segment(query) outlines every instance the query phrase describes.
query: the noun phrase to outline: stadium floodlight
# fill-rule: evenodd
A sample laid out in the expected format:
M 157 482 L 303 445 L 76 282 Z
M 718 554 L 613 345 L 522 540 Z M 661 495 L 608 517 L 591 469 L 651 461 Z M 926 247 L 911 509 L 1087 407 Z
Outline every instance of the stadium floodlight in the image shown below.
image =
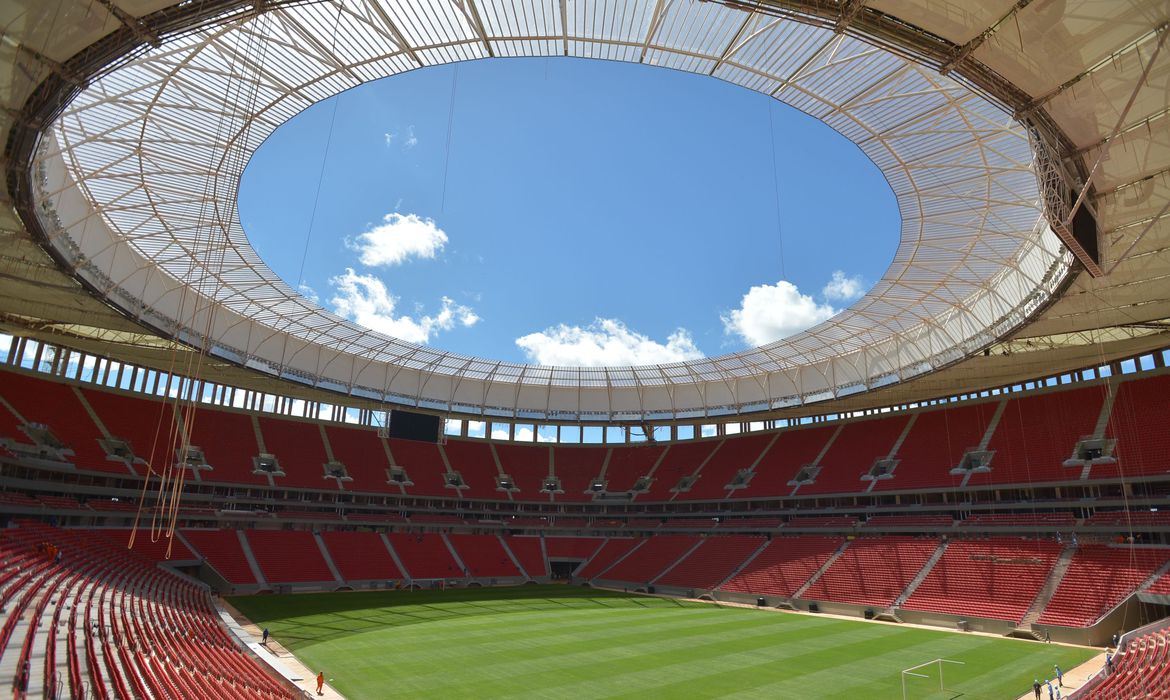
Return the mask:
M 907 676 L 928 679 L 933 678 L 930 674 L 916 673 L 917 670 L 937 665 L 939 686 L 939 691 L 944 692 L 948 690 L 945 686 L 944 675 L 944 664 L 954 664 L 965 665 L 966 662 L 937 658 L 936 659 L 925 663 L 910 667 L 901 671 L 902 689 L 903 700 L 908 700 Z

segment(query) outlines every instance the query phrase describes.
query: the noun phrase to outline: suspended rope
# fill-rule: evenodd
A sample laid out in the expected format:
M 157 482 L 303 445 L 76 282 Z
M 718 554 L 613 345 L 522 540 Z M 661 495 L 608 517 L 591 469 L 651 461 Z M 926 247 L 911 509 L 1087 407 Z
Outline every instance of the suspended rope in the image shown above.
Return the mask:
M 201 293 L 194 295 L 188 327 L 198 328 L 201 315 L 204 321 L 197 352 L 187 355 L 180 369 L 183 379 L 176 381 L 176 365 L 180 365 L 177 344 L 172 345 L 165 389 L 171 402 L 164 401 L 159 413 L 143 484 L 127 546 L 133 549 L 144 512 L 151 512 L 149 535 L 152 542 L 167 538 L 165 557 L 170 559 L 185 483 L 199 392 L 203 389 L 202 378 L 203 361 L 209 351 L 218 303 L 214 294 L 221 280 L 228 244 L 228 229 L 235 216 L 234 199 L 230 197 L 227 211 L 215 221 L 212 202 L 217 175 L 247 151 L 251 122 L 246 120 L 237 140 L 226 144 L 220 164 L 209 161 L 203 187 L 203 195 L 191 247 L 196 261 L 201 247 L 204 251 L 203 264 L 194 263 L 181 286 L 179 309 L 187 308 L 192 285 Z M 259 31 L 251 34 L 244 46 L 243 56 L 232 54 L 228 76 L 236 76 L 237 63 L 257 66 L 251 92 L 245 101 L 239 97 L 248 81 L 228 79 L 223 100 L 224 108 L 218 119 L 213 144 L 225 143 L 224 130 L 226 123 L 236 124 L 237 108 L 243 102 L 244 116 L 254 111 L 267 45 Z M 158 479 L 153 506 L 147 506 L 152 480 Z M 164 422 L 168 424 L 164 447 L 160 450 Z M 262 14 L 256 23 L 269 21 Z M 263 53 L 256 61 L 257 50 Z M 171 409 L 169 422 L 166 407 Z M 160 458 L 163 466 L 157 469 Z
M 779 261 L 782 280 L 787 280 L 785 265 L 783 230 L 781 215 L 780 187 L 776 151 L 776 143 L 773 119 L 772 102 L 770 98 L 766 103 L 767 109 L 771 147 L 770 151 L 772 163 L 775 213 L 779 248 Z
M 305 284 L 304 272 L 316 219 L 329 155 L 333 138 L 338 108 L 341 98 L 341 94 L 336 94 L 332 99 L 330 119 L 324 149 L 318 171 L 318 180 L 316 187 L 298 273 L 298 290 Z M 330 47 L 330 54 L 335 55 L 336 46 L 343 5 L 338 2 L 338 10 L 334 24 Z
M 442 190 L 440 208 L 440 212 L 445 212 L 445 203 L 447 191 L 449 163 L 453 131 L 454 117 L 459 69 L 457 62 L 453 67 L 446 138 L 445 147 L 445 152 L 442 183 Z

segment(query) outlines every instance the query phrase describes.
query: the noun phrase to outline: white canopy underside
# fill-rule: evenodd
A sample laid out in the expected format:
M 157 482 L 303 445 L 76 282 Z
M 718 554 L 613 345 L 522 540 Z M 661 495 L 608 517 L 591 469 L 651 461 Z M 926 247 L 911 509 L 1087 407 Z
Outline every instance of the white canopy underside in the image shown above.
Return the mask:
M 1044 221 L 1028 135 L 1003 109 L 946 77 L 842 33 L 711 3 L 689 1 L 547 2 L 387 2 L 349 0 L 283 8 L 173 38 L 92 83 L 71 102 L 39 149 L 34 164 L 38 217 L 52 245 L 74 271 L 136 319 L 197 345 L 209 338 L 212 353 L 274 375 L 359 396 L 448 411 L 536 418 L 680 418 L 762 410 L 827 399 L 904 380 L 962 359 L 1025 323 L 1058 290 L 1072 262 Z M 410 69 L 489 56 L 582 56 L 644 63 L 701 73 L 768 94 L 819 118 L 855 142 L 883 171 L 899 202 L 903 223 L 899 250 L 883 278 L 851 308 L 813 329 L 759 349 L 699 361 L 646 367 L 562 368 L 505 363 L 447 353 L 371 333 L 320 308 L 276 277 L 250 248 L 234 214 L 238 179 L 250 154 L 273 129 L 309 105 L 357 84 Z M 1029 21 L 1054 21 L 1022 11 L 1014 17 L 1019 31 L 992 34 L 973 53 L 1030 94 L 1043 96 L 1107 55 L 1150 34 L 1156 3 L 1112 3 L 1091 42 L 1030 29 Z M 1102 67 L 1073 109 L 1067 89 L 1049 97 L 1045 106 L 1077 144 L 1093 145 L 1110 129 L 1141 68 L 1141 45 Z M 1128 129 L 1129 148 L 1114 148 L 1095 182 L 1106 254 L 1129 245 L 1123 230 L 1140 224 L 1123 192 L 1133 171 L 1165 164 L 1166 132 Z M 868 3 L 962 44 L 996 22 L 1013 3 L 985 3 L 974 9 L 924 1 Z M 1164 238 L 1158 207 L 1166 192 L 1156 169 L 1143 208 L 1156 230 L 1131 251 L 1136 259 Z M 1163 69 L 1150 72 L 1150 90 L 1140 90 L 1133 112 L 1164 118 L 1165 93 Z M 1101 185 L 1116 179 L 1112 200 Z M 1065 107 L 1077 120 L 1059 119 Z

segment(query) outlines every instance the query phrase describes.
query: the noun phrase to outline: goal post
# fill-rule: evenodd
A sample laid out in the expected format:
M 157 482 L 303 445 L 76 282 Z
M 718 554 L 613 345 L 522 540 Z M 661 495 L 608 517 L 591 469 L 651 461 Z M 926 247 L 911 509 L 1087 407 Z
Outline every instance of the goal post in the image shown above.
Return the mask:
M 904 669 L 901 672 L 902 692 L 903 700 L 909 700 L 907 685 L 907 681 L 908 677 L 912 677 L 928 679 L 933 677 L 924 673 L 918 673 L 917 671 L 931 667 L 937 667 L 939 686 L 939 691 L 944 692 L 948 690 L 945 685 L 944 670 L 944 664 L 952 664 L 965 665 L 965 662 L 958 661 L 940 658 Z

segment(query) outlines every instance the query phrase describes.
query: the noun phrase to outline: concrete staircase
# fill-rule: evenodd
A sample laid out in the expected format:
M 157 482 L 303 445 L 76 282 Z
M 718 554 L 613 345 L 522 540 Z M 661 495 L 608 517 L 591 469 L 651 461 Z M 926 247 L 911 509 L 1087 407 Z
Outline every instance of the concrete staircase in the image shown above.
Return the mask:
M 338 585 L 344 585 L 345 581 L 334 561 L 320 533 L 314 531 L 313 536 L 325 562 L 328 568 Z
M 741 572 L 756 558 L 764 551 L 771 542 L 770 540 L 764 539 L 758 548 L 753 552 L 742 562 L 723 580 L 715 587 L 716 590 L 720 589 Z
M 801 598 L 806 591 L 838 560 L 848 546 L 850 541 L 846 540 L 841 545 L 811 577 L 799 588 L 795 591 L 788 602 Z
M 240 543 L 243 553 L 254 576 L 258 584 L 263 587 L 267 587 L 269 585 L 265 578 L 261 569 L 256 559 L 245 534 L 243 530 L 235 530 L 236 534 Z
M 645 538 L 640 543 L 633 547 L 620 557 L 611 562 L 610 566 L 598 573 L 591 581 L 599 580 L 603 580 L 603 575 L 608 571 L 616 566 L 639 550 L 643 546 L 650 541 L 649 538 Z
M 458 567 L 460 572 L 463 572 L 463 577 L 469 580 L 473 578 L 472 574 L 453 545 L 448 538 L 446 533 L 441 533 L 440 536 Z
M 950 540 L 942 540 L 938 546 L 915 577 L 884 613 L 897 621 L 902 621 L 896 614 L 896 610 L 904 604 L 929 574 L 933 568 L 945 553 Z
M 410 573 L 406 568 L 391 544 L 385 533 L 379 533 L 379 536 L 389 554 L 403 576 L 408 582 L 413 580 Z
M 1075 544 L 1070 543 L 1065 546 L 1044 585 L 1040 590 L 1022 621 L 1012 633 L 1016 636 L 1023 636 L 1043 640 L 1043 636 L 1033 630 L 1033 625 L 1041 615 L 1053 596 L 1070 565 L 1077 548 Z
M 704 543 L 705 539 L 698 538 L 696 542 L 668 566 L 662 570 L 659 574 L 649 581 L 648 585 L 653 585 L 667 573 L 677 566 L 689 556 Z
M 517 569 L 526 579 L 531 580 L 537 578 L 540 574 L 540 572 L 533 573 L 527 572 L 511 549 L 502 535 L 496 534 L 497 538 L 508 557 Z

